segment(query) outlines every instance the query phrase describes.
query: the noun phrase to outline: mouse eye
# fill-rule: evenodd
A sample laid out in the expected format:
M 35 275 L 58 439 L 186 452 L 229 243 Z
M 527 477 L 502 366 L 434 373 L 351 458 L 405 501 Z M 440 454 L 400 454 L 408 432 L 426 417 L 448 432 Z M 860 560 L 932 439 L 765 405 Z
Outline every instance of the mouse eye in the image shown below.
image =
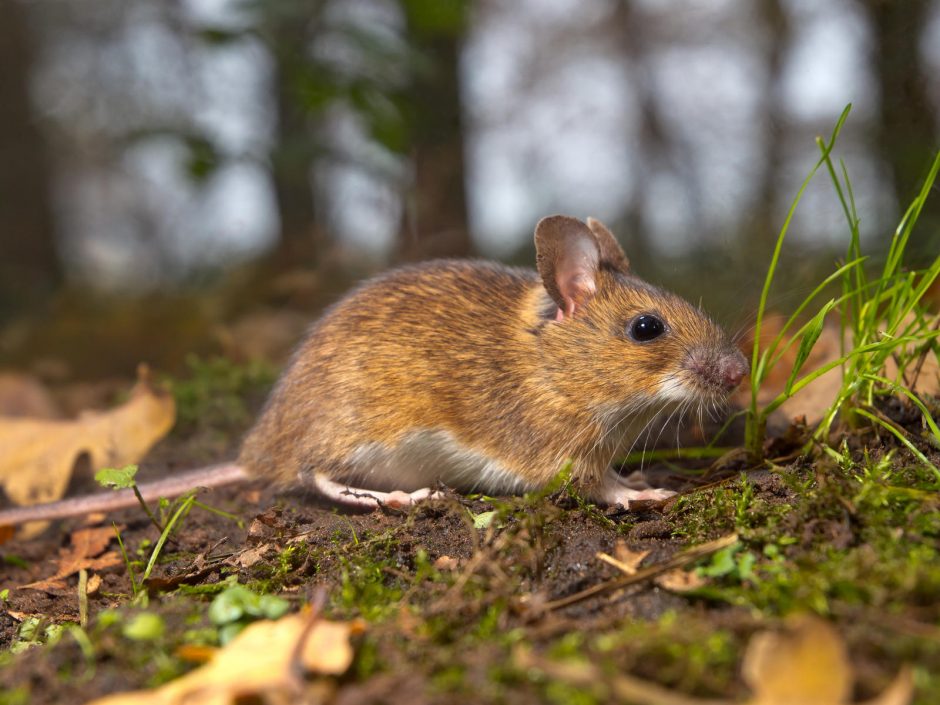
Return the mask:
M 666 329 L 664 322 L 659 318 L 653 315 L 647 314 L 643 314 L 634 319 L 628 326 L 629 336 L 634 340 L 638 342 L 649 342 L 662 335 Z

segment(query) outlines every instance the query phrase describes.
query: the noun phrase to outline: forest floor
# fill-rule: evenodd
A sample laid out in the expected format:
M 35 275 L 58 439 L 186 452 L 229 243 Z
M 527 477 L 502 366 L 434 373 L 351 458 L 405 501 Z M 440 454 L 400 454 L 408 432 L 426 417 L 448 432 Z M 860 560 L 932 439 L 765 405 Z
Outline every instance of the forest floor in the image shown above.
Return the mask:
M 38 538 L 0 546 L 0 703 L 81 703 L 109 693 L 157 686 L 195 668 L 193 657 L 224 640 L 225 627 L 208 607 L 236 582 L 257 594 L 278 595 L 291 612 L 319 599 L 324 618 L 355 623 L 352 664 L 342 675 L 319 679 L 318 699 L 338 703 L 573 703 L 632 702 L 617 690 L 618 673 L 646 679 L 676 693 L 744 702 L 751 691 L 741 672 L 746 645 L 756 633 L 782 627 L 788 614 L 808 612 L 825 616 L 844 641 L 856 676 L 853 699 L 867 699 L 882 691 L 906 663 L 913 668 L 916 704 L 940 703 L 940 514 L 936 476 L 890 439 L 861 434 L 847 438 L 845 462 L 799 454 L 799 428 L 767 446 L 776 463 L 748 472 L 732 459 L 712 471 L 686 463 L 655 468 L 667 484 L 684 491 L 678 498 L 625 510 L 596 508 L 564 488 L 521 498 L 449 497 L 404 510 L 347 516 L 256 485 L 204 492 L 199 500 L 235 518 L 196 507 L 185 516 L 144 586 L 135 586 L 160 534 L 139 508 L 98 520 L 107 531 L 115 520 L 129 561 L 88 562 L 87 609 L 81 603 L 76 574 L 39 589 L 20 587 L 55 575 L 81 521 L 59 522 Z M 192 465 L 194 436 L 164 441 L 142 470 L 142 479 Z M 676 558 L 687 547 L 725 538 L 723 546 L 684 563 Z M 609 554 L 636 571 L 632 583 L 598 554 Z M 117 552 L 117 540 L 105 538 L 99 548 Z M 940 455 L 925 443 L 922 448 L 936 465 Z M 603 584 L 594 595 L 571 596 Z

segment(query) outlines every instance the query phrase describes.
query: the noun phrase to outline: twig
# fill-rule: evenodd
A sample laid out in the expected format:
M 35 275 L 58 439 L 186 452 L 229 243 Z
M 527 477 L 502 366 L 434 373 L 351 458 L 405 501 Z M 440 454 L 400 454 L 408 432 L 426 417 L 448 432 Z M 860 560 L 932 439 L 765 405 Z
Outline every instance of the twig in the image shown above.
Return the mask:
M 291 680 L 297 692 L 300 692 L 306 676 L 306 668 L 303 662 L 303 651 L 307 641 L 320 618 L 326 602 L 327 592 L 325 588 L 321 586 L 316 589 L 310 604 L 310 611 L 305 624 L 295 644 L 290 656 L 288 672 Z
M 526 670 L 536 668 L 555 678 L 577 686 L 592 687 L 600 684 L 612 691 L 614 701 L 636 703 L 640 705 L 732 705 L 728 700 L 700 699 L 671 691 L 657 684 L 625 674 L 606 675 L 596 665 L 589 663 L 576 663 L 555 662 L 535 655 L 524 647 L 516 650 L 512 656 L 516 666 Z
M 631 575 L 625 575 L 591 587 L 569 596 L 545 603 L 544 610 L 549 611 L 564 608 L 598 595 L 602 594 L 653 578 L 661 574 L 680 567 L 700 558 L 732 545 L 738 541 L 738 534 L 731 534 L 724 537 L 692 547 L 659 564 L 637 571 Z
M 77 588 L 78 594 L 79 616 L 79 623 L 82 628 L 87 627 L 88 617 L 88 594 L 87 589 L 88 575 L 87 570 L 83 568 L 79 572 L 78 584 Z

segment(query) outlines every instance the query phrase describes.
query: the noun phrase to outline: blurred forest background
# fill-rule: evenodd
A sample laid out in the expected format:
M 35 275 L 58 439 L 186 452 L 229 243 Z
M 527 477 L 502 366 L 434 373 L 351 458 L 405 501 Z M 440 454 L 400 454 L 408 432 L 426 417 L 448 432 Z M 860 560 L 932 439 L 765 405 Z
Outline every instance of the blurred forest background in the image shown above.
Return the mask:
M 850 169 L 866 241 L 875 251 L 886 242 L 940 143 L 940 0 L 23 0 L 0 0 L 0 364 L 27 366 L 47 376 L 129 371 L 142 358 L 172 370 L 190 352 L 279 357 L 315 313 L 354 281 L 389 264 L 431 257 L 476 255 L 532 264 L 531 232 L 538 217 L 555 212 L 597 216 L 615 228 L 640 274 L 705 302 L 734 327 L 749 323 L 746 302 L 756 299 L 775 237 L 791 199 L 818 154 L 813 137 L 828 134 L 846 103 L 855 105 L 838 149 Z M 831 185 L 822 177 L 810 190 L 792 230 L 791 269 L 825 271 L 844 248 L 847 230 Z M 923 215 L 916 246 L 925 255 L 940 250 L 940 194 Z

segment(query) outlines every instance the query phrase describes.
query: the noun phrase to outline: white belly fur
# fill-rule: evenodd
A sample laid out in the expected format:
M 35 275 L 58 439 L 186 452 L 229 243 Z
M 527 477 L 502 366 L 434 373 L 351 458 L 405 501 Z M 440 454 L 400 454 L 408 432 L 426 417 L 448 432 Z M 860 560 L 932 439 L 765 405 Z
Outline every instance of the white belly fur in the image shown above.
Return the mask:
M 459 443 L 449 431 L 426 429 L 408 434 L 397 446 L 392 447 L 379 443 L 364 444 L 356 448 L 350 459 L 355 470 L 351 477 L 334 479 L 348 482 L 366 489 L 411 491 L 441 483 L 454 489 L 466 492 L 478 491 L 495 494 L 522 493 L 533 486 L 508 470 L 500 462 Z

